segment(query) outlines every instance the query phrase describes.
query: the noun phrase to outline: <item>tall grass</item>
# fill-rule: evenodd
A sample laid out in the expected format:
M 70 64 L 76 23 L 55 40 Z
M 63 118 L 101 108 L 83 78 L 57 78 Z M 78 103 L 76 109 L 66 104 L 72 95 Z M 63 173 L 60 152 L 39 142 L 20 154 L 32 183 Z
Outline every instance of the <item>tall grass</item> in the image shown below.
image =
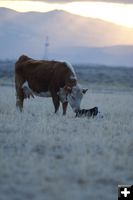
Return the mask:
M 132 168 L 133 164 L 132 154 L 133 150 L 133 108 L 132 103 L 133 97 L 133 93 L 124 92 L 100 93 L 91 90 L 85 95 L 81 106 L 84 108 L 90 108 L 94 106 L 98 106 L 103 118 L 98 117 L 94 119 L 80 118 L 75 118 L 73 112 L 69 106 L 67 114 L 64 118 L 60 109 L 57 115 L 53 113 L 54 110 L 51 99 L 43 98 L 36 98 L 33 100 L 25 100 L 24 113 L 19 113 L 15 107 L 15 92 L 13 87 L 0 87 L 0 199 L 3 200 L 45 200 L 69 200 L 73 199 L 80 200 L 85 200 L 89 199 L 94 200 L 112 200 L 117 198 L 117 184 L 132 184 L 133 178 Z

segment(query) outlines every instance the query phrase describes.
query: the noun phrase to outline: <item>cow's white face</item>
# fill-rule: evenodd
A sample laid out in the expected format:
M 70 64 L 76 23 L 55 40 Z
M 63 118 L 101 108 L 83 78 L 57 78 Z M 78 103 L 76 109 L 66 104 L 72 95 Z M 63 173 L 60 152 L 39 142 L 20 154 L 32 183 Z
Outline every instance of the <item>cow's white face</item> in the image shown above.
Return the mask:
M 67 98 L 68 101 L 74 112 L 75 112 L 80 109 L 81 99 L 82 101 L 83 96 L 86 92 L 88 89 L 84 89 L 80 87 L 81 86 L 77 84 L 77 85 L 72 87 L 70 92 L 68 93 Z

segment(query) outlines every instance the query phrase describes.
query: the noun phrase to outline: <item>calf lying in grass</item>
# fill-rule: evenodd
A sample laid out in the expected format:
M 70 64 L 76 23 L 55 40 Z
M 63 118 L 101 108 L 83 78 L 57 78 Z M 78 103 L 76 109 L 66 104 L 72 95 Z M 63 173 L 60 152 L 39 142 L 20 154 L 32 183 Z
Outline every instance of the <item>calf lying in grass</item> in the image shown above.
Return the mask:
M 93 107 L 95 108 L 87 109 L 81 109 L 76 112 L 76 116 L 74 117 L 93 117 L 94 119 L 95 115 L 96 117 L 99 112 L 98 111 L 98 107 Z

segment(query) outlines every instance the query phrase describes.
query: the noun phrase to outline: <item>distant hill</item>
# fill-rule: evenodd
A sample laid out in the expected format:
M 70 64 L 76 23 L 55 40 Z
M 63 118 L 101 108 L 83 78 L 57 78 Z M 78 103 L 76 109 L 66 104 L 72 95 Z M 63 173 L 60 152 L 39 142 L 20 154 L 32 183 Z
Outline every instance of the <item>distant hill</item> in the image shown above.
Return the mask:
M 55 52 L 52 53 L 51 51 L 51 57 L 54 57 L 58 59 L 58 60 L 62 60 L 63 57 L 65 60 L 69 60 L 73 63 L 81 63 L 86 64 L 84 63 L 103 65 L 103 64 L 107 65 L 120 66 L 133 66 L 133 46 L 123 45 L 119 46 L 115 46 L 101 47 L 65 47 L 58 49 L 57 48 Z
M 35 58 L 44 58 L 44 45 L 46 36 L 49 36 L 49 40 L 50 44 L 49 49 L 49 59 L 59 59 L 63 60 L 66 59 L 71 62 L 90 63 L 108 64 L 119 65 L 128 65 L 133 66 L 133 61 L 132 57 L 133 53 L 133 46 L 129 46 L 129 44 L 133 44 L 133 29 L 131 29 L 120 26 L 100 20 L 82 17 L 75 15 L 70 14 L 66 12 L 57 10 L 45 13 L 35 12 L 21 13 L 8 9 L 4 8 L 0 8 L 0 59 L 11 58 L 16 58 L 20 55 L 24 53 Z

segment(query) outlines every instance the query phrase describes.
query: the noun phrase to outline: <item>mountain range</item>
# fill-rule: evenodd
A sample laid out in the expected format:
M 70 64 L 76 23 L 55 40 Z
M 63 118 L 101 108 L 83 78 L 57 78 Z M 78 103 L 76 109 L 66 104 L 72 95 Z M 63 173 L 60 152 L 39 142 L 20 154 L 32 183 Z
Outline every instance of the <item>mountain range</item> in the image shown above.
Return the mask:
M 47 13 L 35 12 L 20 13 L 6 8 L 0 8 L 0 59 L 14 59 L 18 58 L 22 54 L 26 54 L 37 59 L 45 58 L 45 48 L 46 38 L 48 35 L 48 41 L 49 45 L 47 49 L 47 55 L 49 59 L 54 59 L 67 60 L 74 63 L 88 63 L 101 64 L 112 65 L 133 66 L 133 61 L 132 57 L 133 53 L 133 46 L 130 44 L 133 44 L 133 28 L 128 28 L 104 21 L 101 20 L 83 17 L 76 15 L 70 14 L 64 11 L 59 10 L 55 10 Z

